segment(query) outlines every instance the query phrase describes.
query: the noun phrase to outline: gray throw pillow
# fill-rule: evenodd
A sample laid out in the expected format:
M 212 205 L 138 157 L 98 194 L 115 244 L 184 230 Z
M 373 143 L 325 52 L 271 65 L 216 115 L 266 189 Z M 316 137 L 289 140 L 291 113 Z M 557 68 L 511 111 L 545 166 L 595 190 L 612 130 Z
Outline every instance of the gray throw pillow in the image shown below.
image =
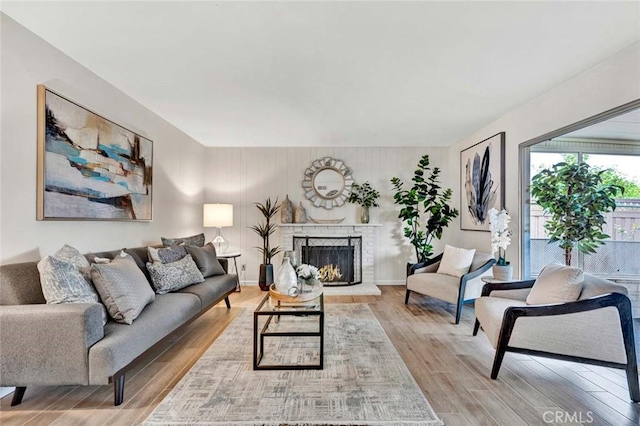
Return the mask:
M 93 287 L 81 274 L 73 264 L 58 259 L 52 256 L 46 256 L 36 265 L 40 274 L 40 278 L 43 294 L 48 304 L 87 303 L 101 303 L 98 295 Z M 103 325 L 106 324 L 107 318 L 106 312 L 103 305 Z
M 131 324 L 140 314 L 147 305 L 155 300 L 155 295 L 145 276 L 131 256 L 122 253 L 107 264 L 94 264 L 91 269 L 91 275 L 95 286 L 110 315 L 115 321 L 127 324 Z
M 175 262 L 166 264 L 160 263 L 147 263 L 147 268 L 150 273 L 153 285 L 156 289 L 156 293 L 162 294 L 181 289 L 193 284 L 204 282 L 204 277 L 193 260 L 190 254 L 185 257 Z
M 549 304 L 572 302 L 578 300 L 584 284 L 584 274 L 581 269 L 562 265 L 558 263 L 550 263 L 543 268 L 527 296 L 526 303 L 530 305 Z
M 217 257 L 215 248 L 212 243 L 208 243 L 204 247 L 186 246 L 187 251 L 191 255 L 203 276 L 206 278 L 212 276 L 226 274 Z
M 148 247 L 148 256 L 150 260 L 154 263 L 163 263 L 165 264 L 174 262 L 179 260 L 183 258 L 188 254 L 184 246 L 169 246 L 171 247 L 161 248 Z
M 182 245 L 192 245 L 200 247 L 203 247 L 205 243 L 205 236 L 203 232 L 199 234 L 187 237 L 175 238 L 169 238 L 161 237 L 162 243 L 164 247 L 177 246 Z

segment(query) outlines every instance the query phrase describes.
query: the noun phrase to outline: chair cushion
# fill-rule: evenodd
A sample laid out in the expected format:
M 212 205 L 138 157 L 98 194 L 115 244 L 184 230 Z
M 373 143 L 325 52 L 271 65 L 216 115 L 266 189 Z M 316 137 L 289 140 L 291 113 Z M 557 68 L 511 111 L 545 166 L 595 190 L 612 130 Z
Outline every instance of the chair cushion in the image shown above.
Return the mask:
M 476 250 L 472 249 L 469 250 L 446 245 L 443 256 L 437 271 L 438 274 L 444 274 L 456 277 L 460 277 L 465 274 L 468 273 L 474 258 Z
M 89 354 L 89 375 L 90 385 L 100 385 L 108 383 L 108 378 L 128 364 L 156 343 L 190 319 L 200 311 L 200 302 L 195 295 L 173 293 L 164 295 L 157 295 L 155 302 L 148 306 L 130 326 L 112 321 L 108 322 L 104 329 L 104 338 L 91 347 Z
M 96 288 L 111 317 L 116 321 L 131 325 L 146 306 L 154 301 L 155 295 L 142 271 L 138 267 L 134 259 L 128 254 L 122 252 L 108 264 L 94 264 L 91 269 L 91 275 Z
M 482 326 L 484 331 L 494 348 L 496 348 L 502 324 L 504 313 L 506 309 L 512 306 L 526 306 L 526 301 L 508 299 L 499 297 L 481 297 L 475 300 L 475 310 L 476 316 Z
M 517 319 L 508 346 L 552 353 L 626 364 L 626 358 L 618 310 L 614 307 L 607 307 L 578 313 L 537 317 L 522 317 Z M 496 297 L 481 297 L 475 301 L 476 316 L 492 345 L 496 348 L 498 342 L 505 310 L 512 306 L 526 306 L 526 302 Z
M 407 279 L 407 290 L 409 290 L 440 299 L 444 300 L 451 303 L 457 303 L 460 284 L 460 278 L 454 277 L 450 275 L 435 273 L 421 273 L 410 275 Z
M 558 263 L 552 263 L 545 266 L 536 280 L 526 300 L 527 304 L 532 305 L 543 304 L 564 303 L 578 300 L 583 287 L 584 277 L 583 271 L 579 269 L 562 265 Z

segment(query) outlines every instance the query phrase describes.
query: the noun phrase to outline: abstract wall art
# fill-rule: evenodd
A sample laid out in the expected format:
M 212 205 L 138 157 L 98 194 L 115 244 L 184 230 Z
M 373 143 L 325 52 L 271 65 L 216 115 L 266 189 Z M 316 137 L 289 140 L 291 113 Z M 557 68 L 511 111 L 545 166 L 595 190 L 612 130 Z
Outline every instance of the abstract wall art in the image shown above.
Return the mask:
M 152 219 L 152 184 L 153 144 L 151 140 L 110 121 L 59 95 L 44 86 L 38 85 L 38 135 L 37 220 L 135 220 L 148 221 Z
M 493 207 L 499 210 L 504 207 L 504 155 L 505 133 L 501 132 L 466 149 L 461 152 L 461 230 L 489 231 L 489 210 Z

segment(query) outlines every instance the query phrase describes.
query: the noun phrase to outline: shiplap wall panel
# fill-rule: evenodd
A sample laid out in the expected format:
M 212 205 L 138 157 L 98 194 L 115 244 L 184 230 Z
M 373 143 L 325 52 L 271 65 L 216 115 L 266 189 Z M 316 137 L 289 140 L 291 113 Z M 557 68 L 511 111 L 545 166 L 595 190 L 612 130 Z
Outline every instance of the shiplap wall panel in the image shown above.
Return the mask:
M 381 194 L 380 207 L 371 209 L 371 222 L 384 225 L 376 230 L 376 249 L 375 274 L 377 284 L 387 284 L 404 282 L 407 261 L 414 261 L 414 251 L 403 236 L 402 224 L 398 218 L 399 207 L 393 204 L 391 177 L 397 176 L 403 179 L 408 187 L 420 155 L 429 154 L 432 165 L 444 168 L 448 150 L 443 148 L 349 147 L 307 147 L 303 148 L 208 148 L 205 161 L 205 202 L 233 203 L 234 207 L 234 227 L 221 230 L 231 246 L 241 250 L 243 256 L 238 259 L 238 266 L 246 264 L 246 272 L 240 274 L 242 281 L 254 284 L 257 280 L 261 255 L 255 247 L 261 245 L 261 239 L 248 227 L 262 220 L 254 202 L 264 202 L 267 197 L 282 200 L 287 193 L 295 206 L 301 201 L 309 216 L 319 219 L 335 219 L 345 217 L 344 223 L 359 223 L 360 208 L 351 204 L 330 210 L 313 207 L 306 199 L 301 185 L 304 171 L 314 159 L 329 156 L 342 160 L 352 169 L 355 181 L 361 183 L 368 180 Z M 272 245 L 279 245 L 281 236 L 279 230 L 272 238 Z M 207 240 L 211 240 L 217 232 L 213 229 L 206 230 Z M 276 271 L 283 257 L 277 256 L 272 262 Z M 438 250 L 444 246 L 444 242 L 435 242 Z M 276 222 L 281 218 L 278 214 Z

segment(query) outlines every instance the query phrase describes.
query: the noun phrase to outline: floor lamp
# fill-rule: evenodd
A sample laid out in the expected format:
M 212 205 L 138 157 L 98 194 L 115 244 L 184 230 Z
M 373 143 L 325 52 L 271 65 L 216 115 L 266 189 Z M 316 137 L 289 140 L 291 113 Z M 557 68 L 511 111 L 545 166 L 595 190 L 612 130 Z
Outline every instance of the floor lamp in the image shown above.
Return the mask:
M 217 228 L 217 235 L 212 241 L 218 253 L 225 253 L 228 247 L 228 242 L 222 237 L 221 230 L 222 227 L 233 227 L 233 204 L 203 204 L 203 227 L 213 227 Z

